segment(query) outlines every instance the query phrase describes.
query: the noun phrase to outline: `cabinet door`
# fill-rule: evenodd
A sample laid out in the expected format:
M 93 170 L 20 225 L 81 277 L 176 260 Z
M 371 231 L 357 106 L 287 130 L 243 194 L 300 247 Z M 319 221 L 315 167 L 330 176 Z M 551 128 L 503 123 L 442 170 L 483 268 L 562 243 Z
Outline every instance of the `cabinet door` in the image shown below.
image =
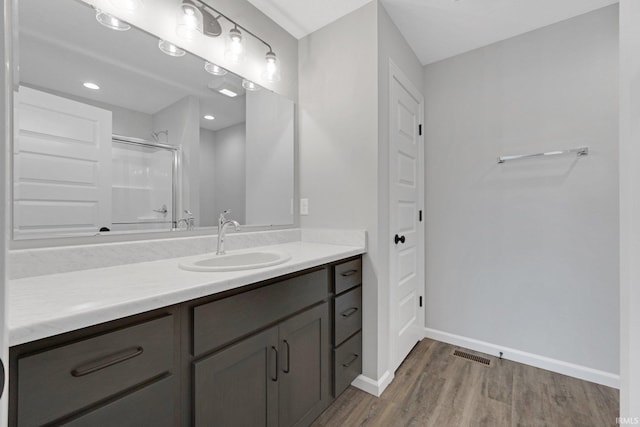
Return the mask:
M 279 327 L 281 360 L 279 387 L 279 426 L 284 427 L 299 425 L 308 425 L 329 405 L 329 344 L 328 304 L 324 303 L 292 318 L 282 323 Z
M 195 426 L 242 426 L 253 427 L 277 425 L 278 385 L 279 374 L 277 345 L 278 341 L 277 328 L 271 328 L 194 363 L 194 394 Z

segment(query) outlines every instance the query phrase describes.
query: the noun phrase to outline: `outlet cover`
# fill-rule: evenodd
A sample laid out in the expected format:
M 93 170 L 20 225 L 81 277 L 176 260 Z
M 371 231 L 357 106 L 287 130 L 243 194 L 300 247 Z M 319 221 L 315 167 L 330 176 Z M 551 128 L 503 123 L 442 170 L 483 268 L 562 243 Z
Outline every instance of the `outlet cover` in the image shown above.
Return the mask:
M 300 214 L 303 215 L 309 215 L 309 199 L 305 198 L 301 198 L 300 201 Z

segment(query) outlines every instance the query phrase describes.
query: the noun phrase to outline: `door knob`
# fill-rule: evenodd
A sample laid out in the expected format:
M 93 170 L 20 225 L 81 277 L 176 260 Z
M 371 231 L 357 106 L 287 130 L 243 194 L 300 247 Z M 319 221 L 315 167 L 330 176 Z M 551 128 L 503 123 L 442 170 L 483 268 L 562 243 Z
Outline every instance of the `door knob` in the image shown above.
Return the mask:
M 404 235 L 402 236 L 398 236 L 400 235 L 396 234 L 394 239 L 396 246 L 399 242 L 404 244 L 406 239 Z

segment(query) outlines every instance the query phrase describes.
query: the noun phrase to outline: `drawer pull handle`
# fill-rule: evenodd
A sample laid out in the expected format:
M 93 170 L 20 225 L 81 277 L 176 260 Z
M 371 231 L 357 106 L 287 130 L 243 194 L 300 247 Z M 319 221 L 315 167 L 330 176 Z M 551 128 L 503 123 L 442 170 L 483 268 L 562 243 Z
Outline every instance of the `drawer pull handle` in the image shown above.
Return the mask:
M 359 272 L 358 271 L 358 270 L 353 269 L 342 273 L 341 274 L 342 277 L 346 277 L 351 276 Z
M 76 368 L 71 371 L 71 375 L 74 377 L 81 377 L 95 372 L 120 363 L 138 356 L 142 354 L 144 350 L 142 347 L 138 346 L 115 353 L 101 360 Z
M 359 355 L 357 354 L 353 354 L 353 357 L 349 361 L 342 364 L 343 367 L 347 368 L 355 362 L 359 357 Z
M 358 310 L 358 308 L 356 307 L 352 307 L 342 312 L 341 315 L 342 317 L 347 318 L 351 316 L 357 312 Z
M 278 381 L 278 374 L 279 366 L 278 359 L 279 359 L 278 355 L 278 351 L 275 346 L 271 347 L 273 353 L 275 353 L 275 355 L 273 359 L 275 363 L 275 370 L 274 368 L 275 375 L 271 375 L 271 379 L 274 383 Z
M 284 340 L 283 342 L 286 346 L 286 355 L 287 359 L 286 366 L 287 366 L 285 370 L 284 368 L 283 370 L 284 373 L 289 373 L 290 371 L 290 346 L 287 340 Z

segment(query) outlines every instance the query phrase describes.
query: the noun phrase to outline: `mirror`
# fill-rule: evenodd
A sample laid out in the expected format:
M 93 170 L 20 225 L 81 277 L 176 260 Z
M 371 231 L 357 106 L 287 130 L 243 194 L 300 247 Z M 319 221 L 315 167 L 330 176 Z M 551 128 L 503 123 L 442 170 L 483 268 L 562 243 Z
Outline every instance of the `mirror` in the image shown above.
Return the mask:
M 201 58 L 186 52 L 181 56 L 168 55 L 181 52 L 173 46 L 161 46 L 157 38 L 134 27 L 124 31 L 110 29 L 98 22 L 97 10 L 78 0 L 20 0 L 18 4 L 19 28 L 17 50 L 19 86 L 15 94 L 15 122 L 13 184 L 13 238 L 18 239 L 142 232 L 216 226 L 219 212 L 230 208 L 229 218 L 250 226 L 280 226 L 293 224 L 294 138 L 294 103 L 266 89 L 248 90 L 242 77 L 218 69 Z

